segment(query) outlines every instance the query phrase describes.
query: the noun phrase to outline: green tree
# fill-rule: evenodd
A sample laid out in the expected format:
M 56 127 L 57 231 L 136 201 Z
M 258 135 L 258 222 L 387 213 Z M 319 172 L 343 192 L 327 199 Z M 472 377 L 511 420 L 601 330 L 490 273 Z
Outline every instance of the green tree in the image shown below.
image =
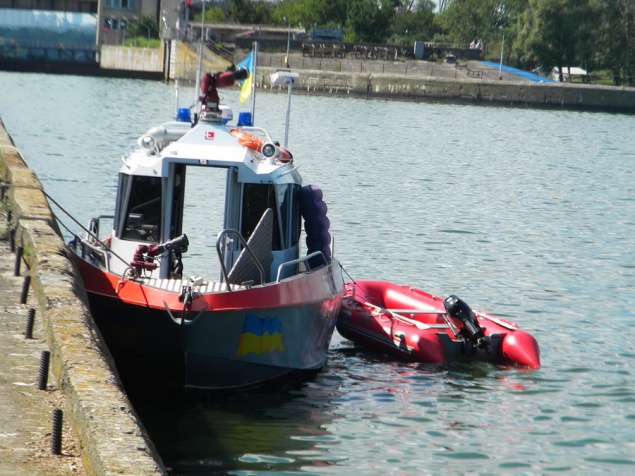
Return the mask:
M 416 2 L 412 0 L 408 2 L 404 2 L 395 15 L 391 28 L 393 38 L 396 43 L 409 44 L 413 43 L 415 40 L 432 39 L 436 32 L 434 8 L 435 4 L 430 0 L 420 0 Z
M 131 38 L 151 38 L 155 39 L 159 38 L 159 30 L 157 22 L 155 19 L 149 16 L 142 16 L 138 18 L 132 19 L 128 22 L 126 32 L 127 30 L 127 36 Z
M 284 0 L 277 4 L 272 13 L 272 18 L 275 24 L 286 24 L 284 18 L 288 19 L 291 25 L 302 25 L 308 30 L 315 24 L 322 27 L 327 26 L 337 26 L 345 24 L 347 17 L 348 4 L 347 0 Z
M 348 1 L 344 0 L 305 0 L 304 2 L 307 12 L 311 12 L 313 16 L 312 21 L 308 26 L 316 23 L 320 26 L 331 25 L 344 25 L 347 19 Z
M 561 81 L 564 74 L 563 67 L 582 64 L 588 68 L 593 66 L 598 46 L 598 26 L 599 4 L 593 0 L 529 0 L 528 7 L 520 20 L 524 26 L 519 30 L 519 35 L 516 46 L 523 62 L 536 61 L 545 72 L 551 71 L 554 67 L 558 68 Z
M 536 58 L 544 72 L 548 72 L 557 66 L 560 70 L 560 76 L 562 80 L 562 67 L 569 64 L 574 59 L 574 43 L 573 39 L 574 27 L 567 3 L 571 0 L 530 0 L 529 7 L 524 16 L 524 22 L 530 27 L 523 31 L 524 35 L 521 40 L 524 41 L 526 53 Z
M 348 41 L 353 41 L 373 43 L 384 43 L 388 36 L 394 15 L 394 2 L 391 0 L 352 0 L 349 2 L 346 27 L 346 37 Z
M 226 16 L 231 22 L 250 24 L 266 24 L 270 23 L 271 11 L 270 3 L 263 0 L 255 2 L 248 0 L 227 0 L 226 7 Z
M 217 6 L 210 9 L 206 9 L 205 14 L 205 22 L 227 22 L 228 20 L 227 16 L 223 9 Z M 200 14 L 195 16 L 194 21 L 200 21 Z
M 454 41 L 459 43 L 468 44 L 474 39 L 480 39 L 483 44 L 487 47 L 492 40 L 501 36 L 501 34 L 498 30 L 501 23 L 501 4 L 505 4 L 499 0 L 453 0 L 450 4 L 447 3 L 443 11 L 438 14 L 438 22 L 446 31 L 449 38 Z
M 601 40 L 601 23 L 597 19 L 601 19 L 604 7 L 604 0 L 586 0 L 579 3 L 573 13 L 576 17 L 576 39 L 575 52 L 576 64 L 578 64 L 589 72 L 595 69 L 601 61 L 600 57 L 602 49 Z
M 601 43 L 603 48 L 601 58 L 603 66 L 611 70 L 613 74 L 613 82 L 621 85 L 623 78 L 631 85 L 635 84 L 635 56 L 633 52 L 635 48 L 635 0 L 604 0 L 601 19 L 600 35 Z
M 273 9 L 271 13 L 271 17 L 273 24 L 282 25 L 286 24 L 285 18 L 293 26 L 300 26 L 298 25 L 306 26 L 310 24 L 305 22 L 307 22 L 307 14 L 304 0 L 281 0 Z

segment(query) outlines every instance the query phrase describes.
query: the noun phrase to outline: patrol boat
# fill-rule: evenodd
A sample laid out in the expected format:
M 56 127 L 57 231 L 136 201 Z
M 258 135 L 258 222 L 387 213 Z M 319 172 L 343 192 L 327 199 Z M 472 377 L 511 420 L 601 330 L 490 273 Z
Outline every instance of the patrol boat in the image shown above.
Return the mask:
M 243 69 L 206 74 L 202 82 L 201 110 L 192 121 L 186 108 L 185 122 L 167 122 L 151 129 L 138 139 L 138 147 L 126 157 L 120 170 L 114 214 L 93 217 L 84 233 L 70 242 L 89 297 L 90 309 L 124 379 L 206 390 L 235 389 L 257 385 L 298 372 L 316 372 L 324 366 L 344 292 L 342 269 L 331 253 L 330 225 L 322 192 L 316 185 L 304 186 L 292 153 L 280 147 L 264 129 L 247 124 L 231 125 L 219 104 L 218 88 L 229 87 L 249 74 Z M 222 174 L 219 200 L 204 197 L 188 201 L 188 185 L 206 169 Z M 216 275 L 203 273 L 188 274 L 188 267 L 202 264 L 207 257 L 220 269 Z M 206 219 L 209 209 L 216 209 L 223 220 L 217 227 Z M 201 241 L 208 241 L 188 265 L 187 252 Z M 188 238 L 188 227 L 204 229 L 202 237 Z M 300 242 L 305 238 L 306 254 Z

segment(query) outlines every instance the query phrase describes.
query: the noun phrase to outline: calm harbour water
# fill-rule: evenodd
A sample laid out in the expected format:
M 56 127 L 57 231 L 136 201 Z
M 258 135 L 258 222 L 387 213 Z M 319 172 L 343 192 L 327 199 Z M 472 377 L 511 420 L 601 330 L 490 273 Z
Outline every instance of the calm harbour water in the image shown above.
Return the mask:
M 165 462 L 177 474 L 472 474 L 629 473 L 635 471 L 635 153 L 635 117 L 627 115 L 434 103 L 302 96 L 296 93 L 293 98 L 289 144 L 306 182 L 322 186 L 335 240 L 335 255 L 353 279 L 385 279 L 417 287 L 442 296 L 456 294 L 476 308 L 510 319 L 535 336 L 541 345 L 542 369 L 529 371 L 479 364 L 436 367 L 394 361 L 362 352 L 335 333 L 328 365 L 314 380 L 212 401 L 177 403 L 159 398 L 137 407 Z M 119 160 L 148 128 L 171 118 L 175 110 L 173 86 L 155 82 L 0 72 L 0 117 L 47 191 L 84 224 L 93 215 L 112 213 Z M 287 95 L 258 92 L 256 122 L 282 141 Z M 240 109 L 237 90 L 221 95 L 237 114 Z M 181 89 L 181 106 L 193 101 L 193 89 Z M 212 238 L 219 230 L 205 230 Z

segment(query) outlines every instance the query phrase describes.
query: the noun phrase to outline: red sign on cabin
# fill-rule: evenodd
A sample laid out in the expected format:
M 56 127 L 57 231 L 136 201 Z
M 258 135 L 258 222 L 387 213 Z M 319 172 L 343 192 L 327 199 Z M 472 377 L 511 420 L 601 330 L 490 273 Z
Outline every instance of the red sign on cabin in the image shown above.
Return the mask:
M 208 140 L 214 140 L 214 133 L 215 132 L 209 131 L 205 133 L 205 139 Z

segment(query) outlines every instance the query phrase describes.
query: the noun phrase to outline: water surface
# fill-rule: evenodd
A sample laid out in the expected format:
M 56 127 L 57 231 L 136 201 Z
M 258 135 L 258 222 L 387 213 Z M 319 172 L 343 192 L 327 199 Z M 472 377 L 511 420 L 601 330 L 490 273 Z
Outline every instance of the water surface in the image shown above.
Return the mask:
M 175 474 L 432 474 L 465 473 L 574 474 L 629 473 L 635 471 L 635 186 L 635 118 L 629 115 L 421 102 L 371 100 L 293 95 L 289 144 L 306 182 L 322 186 L 335 240 L 335 252 L 351 279 L 384 279 L 415 286 L 441 296 L 456 294 L 473 306 L 515 321 L 540 341 L 543 368 L 532 372 L 480 363 L 437 367 L 395 361 L 360 351 L 335 334 L 327 367 L 313 380 L 214 400 L 179 403 L 157 397 L 137 406 L 165 461 Z M 93 215 L 112 212 L 119 160 L 148 128 L 169 119 L 175 111 L 173 86 L 148 81 L 0 73 L 0 117 L 47 191 L 84 224 Z M 283 140 L 286 95 L 259 93 L 256 123 Z M 224 101 L 240 111 L 237 90 L 222 94 Z M 218 231 L 212 224 L 198 231 L 212 240 Z M 181 91 L 182 106 L 195 96 L 191 88 Z

